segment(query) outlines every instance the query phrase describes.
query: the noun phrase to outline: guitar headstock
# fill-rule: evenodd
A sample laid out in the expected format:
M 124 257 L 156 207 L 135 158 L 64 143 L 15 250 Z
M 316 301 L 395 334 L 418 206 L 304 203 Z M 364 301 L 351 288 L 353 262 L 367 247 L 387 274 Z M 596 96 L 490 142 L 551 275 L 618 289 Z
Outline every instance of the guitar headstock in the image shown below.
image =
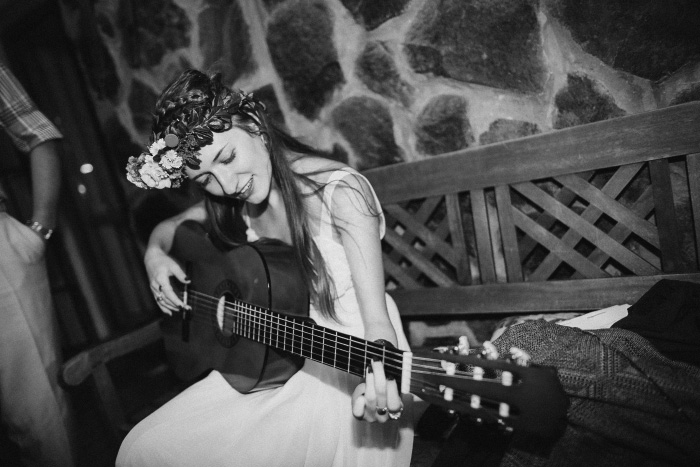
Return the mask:
M 562 433 L 566 424 L 566 415 L 569 403 L 553 367 L 534 365 L 524 365 L 521 358 L 489 359 L 482 353 L 469 353 L 457 347 L 433 351 L 414 353 L 411 391 L 425 401 L 458 413 L 480 423 L 495 425 L 506 431 L 521 431 L 543 437 L 554 437 Z

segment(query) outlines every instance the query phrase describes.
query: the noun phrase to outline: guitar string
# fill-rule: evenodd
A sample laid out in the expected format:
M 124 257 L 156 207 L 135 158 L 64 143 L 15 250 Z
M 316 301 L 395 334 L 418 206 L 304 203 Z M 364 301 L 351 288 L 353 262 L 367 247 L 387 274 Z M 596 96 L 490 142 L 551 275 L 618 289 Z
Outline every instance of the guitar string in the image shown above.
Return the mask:
M 278 313 L 273 314 L 269 310 L 237 300 L 235 303 L 225 302 L 222 312 L 224 316 L 236 318 L 236 329 L 244 336 L 255 336 L 264 343 L 267 336 L 272 345 L 272 332 L 264 330 L 264 326 L 272 326 L 276 318 L 279 331 L 280 321 L 284 321 L 283 342 L 291 329 L 291 346 L 299 345 L 300 353 L 303 357 L 305 340 L 312 360 L 314 356 L 314 349 L 319 350 L 316 340 L 319 333 L 323 342 L 320 349 L 321 362 L 323 362 L 326 341 L 333 342 L 333 338 L 325 336 L 327 332 L 335 335 L 334 362 L 338 351 L 337 344 L 346 347 L 340 351 L 345 352 L 350 367 L 353 347 L 352 336 L 348 336 L 333 330 L 327 330 L 313 323 L 294 319 Z M 430 358 L 414 356 L 412 364 L 410 391 L 418 395 L 442 397 L 441 386 L 430 381 L 426 376 L 445 373 L 442 363 L 443 359 Z M 368 356 L 383 357 L 385 366 L 401 371 L 403 366 L 403 352 L 387 348 L 379 344 L 358 339 L 358 343 L 364 343 L 365 363 Z M 201 306 L 206 310 L 204 315 L 193 306 L 193 318 L 201 322 L 211 322 L 211 314 L 219 309 L 219 299 L 191 290 L 189 293 L 192 304 Z M 452 402 L 458 401 L 471 410 L 469 393 L 454 390 Z M 457 369 L 452 377 L 460 377 L 474 380 L 473 375 Z M 275 339 L 279 346 L 280 338 L 278 334 Z M 478 412 L 484 413 L 483 405 Z M 482 397 L 483 402 L 490 399 Z M 481 381 L 490 381 L 488 377 Z M 427 394 L 430 390 L 434 394 Z M 310 331 L 311 336 L 307 337 Z
M 291 327 L 293 332 L 292 345 L 298 344 L 299 346 L 306 345 L 312 353 L 314 350 L 318 351 L 318 347 L 314 347 L 308 343 L 309 339 L 313 340 L 315 336 L 312 334 L 319 334 L 324 333 L 322 337 L 324 341 L 323 346 L 326 340 L 333 340 L 330 338 L 326 337 L 323 329 L 314 324 L 303 321 L 292 321 L 304 327 L 311 327 L 311 338 L 307 338 L 306 344 L 303 340 L 309 332 L 307 330 L 295 328 L 294 325 L 285 325 L 285 327 Z M 259 324 L 274 323 L 274 320 L 267 318 L 262 319 L 259 317 L 252 315 L 246 307 L 253 307 L 244 302 L 239 302 L 246 306 L 233 304 L 238 310 L 234 309 L 233 313 L 224 311 L 225 314 L 248 317 L 244 324 L 243 329 L 239 326 L 239 330 L 250 335 L 255 329 L 253 326 L 257 323 Z M 367 355 L 375 357 L 380 357 L 382 353 L 387 354 L 389 359 L 385 358 L 385 365 L 387 360 L 391 363 L 393 360 L 397 365 L 392 366 L 395 369 L 401 369 L 403 361 L 403 352 L 389 349 L 384 350 L 382 346 L 375 343 L 369 342 Z M 432 370 L 436 367 L 441 368 L 442 359 L 427 358 L 421 357 L 413 357 L 413 365 L 414 370 L 422 369 L 429 370 L 427 374 L 435 373 Z M 341 348 L 340 351 L 349 353 L 355 347 L 350 340 L 351 336 L 345 336 L 333 330 L 328 331 L 336 334 Z M 218 308 L 218 301 L 213 297 L 195 291 L 191 292 L 192 298 L 203 304 L 216 305 Z M 277 321 L 283 319 L 290 321 L 288 317 L 277 314 Z M 472 376 L 467 372 L 460 371 L 455 374 L 463 376 Z M 296 340 L 298 330 L 303 334 L 300 337 L 303 341 Z M 423 362 L 430 363 L 433 365 L 422 365 L 417 362 Z M 343 343 L 342 338 L 351 342 L 348 344 Z M 261 308 L 259 311 L 268 311 Z M 438 374 L 443 374 L 443 371 L 439 371 Z M 209 316 L 213 310 L 209 310 Z M 398 358 L 392 358 L 392 354 Z M 401 364 L 398 363 L 400 356 Z M 231 308 L 229 305 L 225 310 Z M 202 321 L 210 321 L 206 319 Z M 322 354 L 325 352 L 321 350 Z
M 421 368 L 431 370 L 436 367 L 441 368 L 442 359 L 414 357 L 414 369 Z M 311 340 L 315 339 L 315 334 L 323 333 L 324 345 L 326 340 L 332 340 L 332 338 L 327 338 L 323 329 L 314 324 L 303 321 L 299 322 L 300 326 L 310 327 L 312 336 Z M 379 357 L 381 352 L 395 353 L 402 358 L 403 351 L 393 351 L 389 349 L 385 351 L 383 347 L 378 344 L 369 342 L 376 347 L 368 347 L 371 351 L 366 354 Z M 274 320 L 266 318 L 262 320 L 258 317 L 252 316 L 253 323 L 246 322 L 243 331 L 244 333 L 251 328 L 255 331 L 254 325 L 259 324 L 274 323 Z M 249 304 L 241 302 L 244 306 L 238 306 L 234 304 L 234 314 L 238 315 L 242 314 L 246 315 L 250 315 Z M 211 304 L 215 303 L 218 307 L 218 301 L 209 296 L 203 294 L 199 294 L 194 298 L 198 298 L 202 301 L 210 301 Z M 349 336 L 345 337 L 341 334 L 333 330 L 328 331 L 332 333 L 336 333 L 336 337 L 345 338 L 349 340 Z M 417 365 L 418 360 L 434 364 L 432 365 Z M 349 352 L 348 348 L 352 349 L 354 347 L 351 343 L 346 345 L 346 349 L 343 349 L 344 352 Z M 458 375 L 471 376 L 469 372 L 459 372 Z M 309 331 L 301 329 L 302 334 L 309 334 Z M 292 333 L 296 334 L 297 329 L 292 326 Z M 294 341 L 294 342 L 304 346 L 304 342 Z M 300 337 L 303 339 L 307 336 L 303 335 Z M 279 320 L 287 317 L 278 317 Z M 341 346 L 343 345 L 342 341 L 339 341 Z M 307 342 L 306 346 L 311 346 Z M 430 374 L 434 372 L 429 372 L 425 374 Z M 224 309 L 232 308 L 229 306 Z M 392 361 L 391 357 L 387 360 Z M 442 374 L 443 370 L 438 373 Z M 262 311 L 268 311 L 260 309 Z M 230 304 L 231 302 L 226 302 Z
M 319 354 L 323 357 L 333 352 L 336 356 L 339 350 L 342 357 L 347 357 L 350 364 L 353 360 L 352 349 L 363 350 L 366 356 L 384 358 L 385 363 L 390 362 L 389 367 L 400 370 L 402 366 L 390 363 L 402 362 L 402 353 L 385 348 L 379 344 L 362 340 L 362 345 L 353 345 L 352 338 L 356 339 L 360 343 L 360 339 L 352 336 L 346 336 L 334 330 L 327 330 L 314 324 L 299 320 L 295 320 L 277 313 L 271 317 L 268 310 L 241 302 L 232 306 L 231 302 L 226 302 L 229 306 L 224 307 L 223 315 L 237 317 L 235 329 L 242 336 L 264 341 L 269 340 L 270 344 L 276 339 L 278 346 L 282 342 L 281 346 L 287 344 L 293 349 L 299 348 L 300 352 L 304 357 L 305 347 L 309 351 L 312 359 Z M 204 310 L 209 317 L 199 321 L 205 321 L 210 322 L 210 317 L 218 308 L 218 300 L 210 296 L 196 292 L 191 292 L 192 303 L 196 305 L 195 301 L 209 310 Z M 273 332 L 259 327 L 275 325 L 280 329 L 280 324 L 284 326 L 282 330 L 282 336 L 276 336 Z M 328 336 L 327 333 L 336 334 L 336 342 L 340 344 L 333 347 L 328 344 L 328 349 L 323 348 L 329 342 L 333 342 L 333 338 Z M 315 342 L 317 337 L 321 337 L 323 341 L 320 347 Z M 195 307 L 193 318 L 201 315 Z M 394 358 L 401 355 L 401 359 Z M 228 311 L 233 308 L 233 312 Z
M 314 346 L 315 334 L 322 334 L 323 343 L 320 351 L 322 355 L 329 352 L 322 350 L 327 341 L 333 342 L 332 337 L 327 337 L 325 329 L 314 324 L 303 321 L 297 321 L 283 315 L 276 314 L 277 321 L 284 320 L 293 324 L 285 324 L 285 328 L 291 328 L 292 335 L 291 346 L 297 344 L 303 353 L 303 345 L 307 346 L 312 354 L 314 350 L 319 351 L 318 346 Z M 229 306 L 224 306 L 224 314 L 229 316 L 244 317 L 243 330 L 240 325 L 238 330 L 244 335 L 251 335 L 258 330 L 258 338 L 261 331 L 254 327 L 255 325 L 274 324 L 274 320 L 268 316 L 269 310 L 251 305 L 241 301 L 236 303 L 226 302 Z M 389 362 L 389 367 L 398 370 L 402 369 L 403 357 L 403 352 L 385 348 L 378 343 L 368 342 L 366 355 L 374 357 L 385 356 L 385 366 Z M 423 369 L 422 374 L 444 374 L 444 371 L 432 372 L 436 367 L 441 370 L 442 359 L 420 357 L 414 356 L 412 366 L 416 374 L 422 372 L 417 369 Z M 348 358 L 353 358 L 350 354 L 353 348 L 362 348 L 352 344 L 352 336 L 346 336 L 334 330 L 326 331 L 336 334 L 336 340 L 340 345 L 340 351 L 347 353 Z M 207 315 L 218 308 L 218 299 L 196 291 L 190 291 L 191 298 L 204 305 L 210 305 L 212 309 L 208 310 Z M 456 376 L 471 377 L 470 373 L 463 371 L 457 371 Z M 311 337 L 307 337 L 308 329 L 298 329 L 297 325 L 310 328 Z M 263 318 L 253 315 L 255 311 L 265 314 Z M 263 339 L 267 336 L 273 338 L 262 329 Z M 234 308 L 233 313 L 228 312 L 231 304 Z M 196 317 L 205 317 L 200 313 L 196 313 Z M 433 365 L 418 364 L 418 362 L 429 363 Z M 199 321 L 209 321 L 209 317 Z M 298 332 L 303 334 L 297 337 Z M 343 339 L 349 342 L 344 344 Z M 300 337 L 301 341 L 295 338 Z

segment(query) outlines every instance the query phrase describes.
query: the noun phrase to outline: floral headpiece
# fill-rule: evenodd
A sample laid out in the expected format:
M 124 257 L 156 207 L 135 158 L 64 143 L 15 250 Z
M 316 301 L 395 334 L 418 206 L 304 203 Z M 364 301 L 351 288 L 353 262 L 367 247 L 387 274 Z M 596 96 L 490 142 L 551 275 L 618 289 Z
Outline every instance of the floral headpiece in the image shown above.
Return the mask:
M 255 98 L 252 93 L 246 94 L 239 90 L 232 91 L 224 87 L 221 93 L 213 97 L 209 108 L 188 108 L 171 122 L 162 132 L 153 134 L 146 151 L 135 157 L 130 157 L 126 167 L 128 180 L 140 188 L 149 189 L 178 188 L 186 178 L 185 166 L 197 170 L 201 162 L 199 149 L 213 142 L 213 131 L 222 132 L 231 128 L 233 114 L 242 113 L 259 123 L 255 112 L 265 110 L 264 104 Z M 191 97 L 191 102 L 202 102 L 207 98 L 200 94 L 196 94 Z M 167 102 L 163 105 L 168 109 L 176 107 L 176 103 Z M 161 117 L 157 116 L 154 127 L 158 128 L 158 121 Z

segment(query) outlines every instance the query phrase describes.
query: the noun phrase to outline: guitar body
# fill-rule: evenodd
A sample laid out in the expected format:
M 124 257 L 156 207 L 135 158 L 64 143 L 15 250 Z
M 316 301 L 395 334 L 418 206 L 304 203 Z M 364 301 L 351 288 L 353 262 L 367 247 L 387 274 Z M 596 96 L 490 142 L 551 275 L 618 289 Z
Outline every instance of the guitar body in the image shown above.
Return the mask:
M 221 314 L 217 320 L 216 303 L 221 296 L 228 301 L 235 299 L 291 316 L 308 317 L 309 297 L 307 288 L 302 279 L 302 273 L 291 247 L 280 241 L 265 241 L 242 245 L 226 252 L 215 247 L 200 224 L 188 221 L 177 227 L 171 253 L 185 268 L 191 281 L 188 290 L 194 290 L 212 297 L 211 313 L 184 318 L 181 312 L 164 319 L 162 327 L 168 359 L 176 374 L 184 380 L 192 380 L 212 369 L 220 371 L 230 384 L 240 392 L 245 393 L 282 385 L 303 366 L 304 359 L 225 330 L 236 326 L 235 313 L 224 313 L 222 331 Z M 182 326 L 188 327 L 188 339 L 183 340 Z

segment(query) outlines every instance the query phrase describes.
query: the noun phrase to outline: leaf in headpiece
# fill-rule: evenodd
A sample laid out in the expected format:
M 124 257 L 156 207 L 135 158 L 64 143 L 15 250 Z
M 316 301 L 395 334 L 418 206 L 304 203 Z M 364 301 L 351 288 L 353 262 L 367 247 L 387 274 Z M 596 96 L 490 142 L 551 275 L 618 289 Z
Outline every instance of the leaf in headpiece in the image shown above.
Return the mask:
M 224 129 L 224 123 L 219 119 L 215 117 L 208 122 L 208 127 L 213 131 L 220 131 Z

